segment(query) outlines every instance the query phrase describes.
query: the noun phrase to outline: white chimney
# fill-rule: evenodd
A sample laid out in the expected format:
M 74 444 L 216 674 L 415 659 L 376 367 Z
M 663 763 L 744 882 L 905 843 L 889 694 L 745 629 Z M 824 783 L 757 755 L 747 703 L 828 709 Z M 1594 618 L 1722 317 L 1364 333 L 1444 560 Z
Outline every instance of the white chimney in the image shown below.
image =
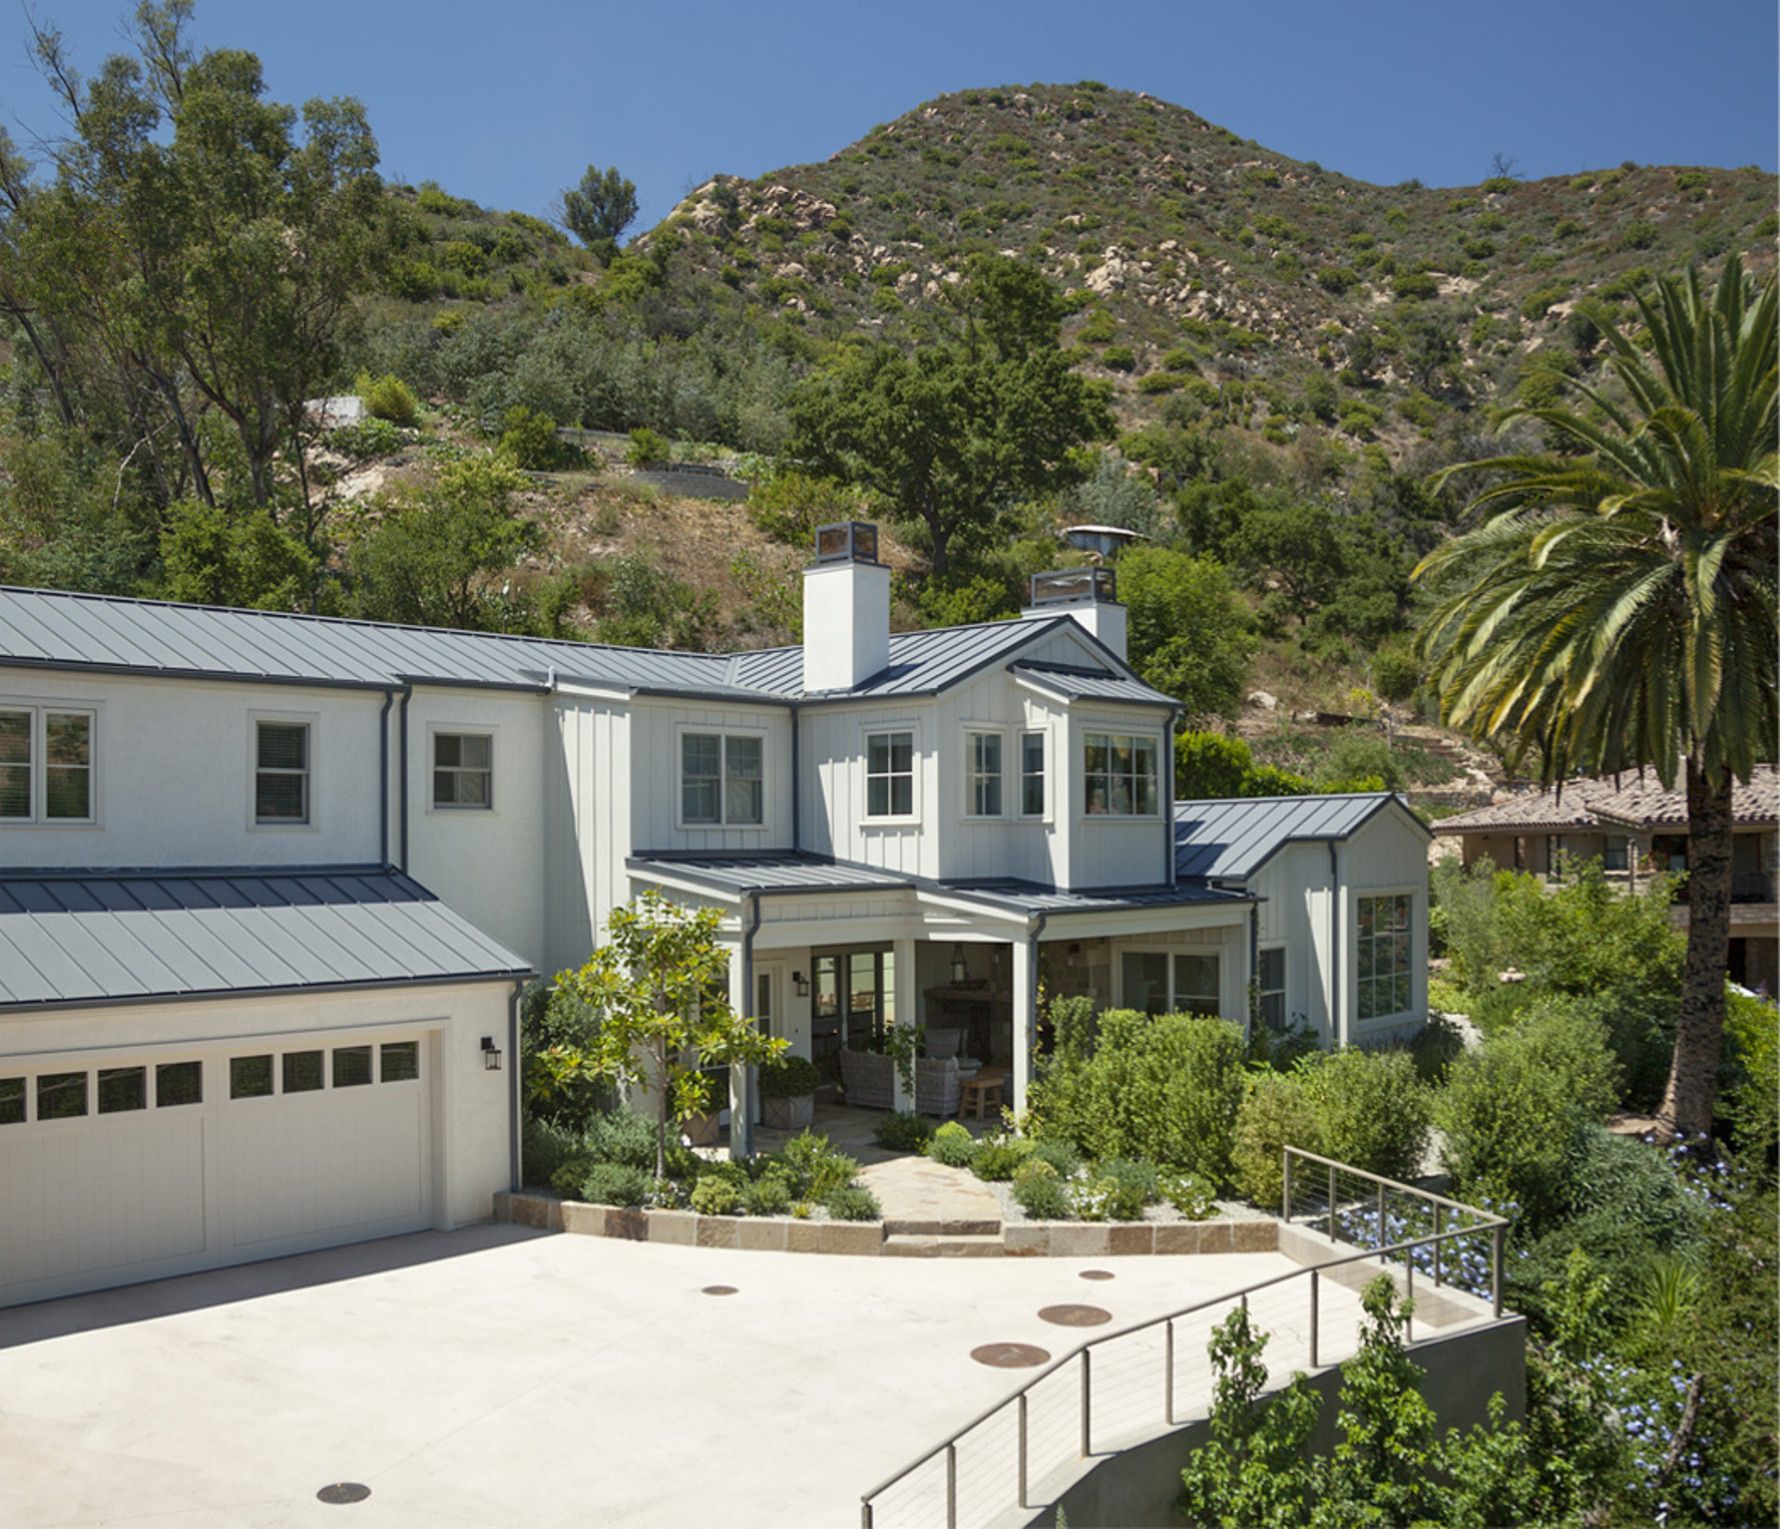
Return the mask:
M 889 666 L 890 569 L 877 561 L 878 541 L 876 525 L 850 521 L 818 527 L 814 562 L 804 572 L 803 612 L 804 690 L 814 692 L 851 689 Z
M 1127 660 L 1127 609 L 1115 600 L 1115 575 L 1110 568 L 1094 567 L 1051 571 L 1031 576 L 1029 605 L 1020 614 L 1028 620 L 1067 615 L 1074 619 L 1121 660 Z

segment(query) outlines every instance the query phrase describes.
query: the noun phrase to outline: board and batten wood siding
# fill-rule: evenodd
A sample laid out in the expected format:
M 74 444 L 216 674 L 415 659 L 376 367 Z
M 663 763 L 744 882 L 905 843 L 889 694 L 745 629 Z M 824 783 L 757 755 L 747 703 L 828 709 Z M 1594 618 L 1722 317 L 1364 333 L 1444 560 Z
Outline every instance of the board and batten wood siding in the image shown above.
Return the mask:
M 716 704 L 663 703 L 639 697 L 630 704 L 632 778 L 630 843 L 640 850 L 760 852 L 792 848 L 791 725 L 788 711 L 781 707 Z M 680 819 L 681 783 L 681 734 L 685 732 L 732 732 L 760 736 L 763 741 L 763 823 L 758 826 L 681 827 Z
M 629 881 L 623 863 L 630 850 L 630 707 L 625 703 L 559 694 L 552 701 L 558 745 L 549 762 L 545 790 L 547 908 L 545 973 L 580 965 L 591 954 L 612 908 L 629 898 Z

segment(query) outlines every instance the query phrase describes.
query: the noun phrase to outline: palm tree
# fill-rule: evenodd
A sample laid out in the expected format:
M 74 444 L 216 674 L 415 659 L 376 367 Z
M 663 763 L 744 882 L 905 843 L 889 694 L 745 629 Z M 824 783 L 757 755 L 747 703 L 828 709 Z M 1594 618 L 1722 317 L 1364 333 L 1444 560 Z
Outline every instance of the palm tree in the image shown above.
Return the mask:
M 1652 768 L 1668 788 L 1685 778 L 1689 823 L 1689 925 L 1682 1000 L 1672 1064 L 1659 1117 L 1669 1135 L 1710 1130 L 1724 1018 L 1731 875 L 1731 784 L 1776 755 L 1777 612 L 1776 291 L 1772 277 L 1759 287 L 1734 256 L 1708 296 L 1695 269 L 1662 280 L 1637 305 L 1642 332 L 1624 333 L 1606 312 L 1590 312 L 1606 338 L 1615 391 L 1570 383 L 1583 408 L 1524 408 L 1508 414 L 1542 421 L 1559 449 L 1487 459 L 1446 470 L 1485 470 L 1498 474 L 1473 504 L 1506 506 L 1490 520 L 1432 552 L 1415 573 L 1433 583 L 1436 603 L 1418 639 L 1447 721 L 1503 745 L 1511 762 L 1534 756 L 1546 785 L 1583 773 Z

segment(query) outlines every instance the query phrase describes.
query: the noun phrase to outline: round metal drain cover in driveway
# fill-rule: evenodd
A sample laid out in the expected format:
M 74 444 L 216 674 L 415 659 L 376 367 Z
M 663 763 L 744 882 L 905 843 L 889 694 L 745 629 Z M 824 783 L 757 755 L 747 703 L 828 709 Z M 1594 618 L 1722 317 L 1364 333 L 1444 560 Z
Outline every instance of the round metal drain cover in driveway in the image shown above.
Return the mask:
M 990 1367 L 1007 1368 L 1031 1367 L 1046 1363 L 1051 1357 L 1047 1350 L 1028 1344 L 1009 1342 L 1001 1342 L 979 1346 L 971 1351 L 971 1359 Z
M 1039 1319 L 1061 1326 L 1085 1327 L 1105 1324 L 1111 1320 L 1111 1313 L 1100 1307 L 1081 1304 L 1060 1304 L 1041 1309 L 1038 1313 Z
M 710 1296 L 727 1296 L 737 1293 L 737 1287 L 719 1284 L 702 1287 L 701 1293 Z
M 343 1482 L 328 1485 L 319 1490 L 316 1495 L 321 1502 L 330 1504 L 343 1505 L 358 1503 L 368 1498 L 371 1494 L 369 1487 L 360 1483 Z
M 1115 1278 L 1114 1273 L 1108 1270 L 1094 1269 L 1081 1270 L 1078 1277 L 1084 1280 L 1095 1281 L 1103 1281 Z

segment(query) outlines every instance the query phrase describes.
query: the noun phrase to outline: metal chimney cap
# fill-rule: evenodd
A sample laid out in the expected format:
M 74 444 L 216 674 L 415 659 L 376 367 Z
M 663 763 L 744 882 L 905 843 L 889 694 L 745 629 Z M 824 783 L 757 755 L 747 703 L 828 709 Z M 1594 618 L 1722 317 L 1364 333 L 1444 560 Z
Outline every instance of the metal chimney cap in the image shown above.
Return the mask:
M 1116 603 L 1116 579 L 1113 569 L 1102 567 L 1083 567 L 1048 571 L 1032 575 L 1030 581 L 1030 607 L 1084 603 Z
M 815 565 L 849 562 L 878 564 L 878 527 L 872 523 L 850 520 L 819 526 L 815 532 Z

